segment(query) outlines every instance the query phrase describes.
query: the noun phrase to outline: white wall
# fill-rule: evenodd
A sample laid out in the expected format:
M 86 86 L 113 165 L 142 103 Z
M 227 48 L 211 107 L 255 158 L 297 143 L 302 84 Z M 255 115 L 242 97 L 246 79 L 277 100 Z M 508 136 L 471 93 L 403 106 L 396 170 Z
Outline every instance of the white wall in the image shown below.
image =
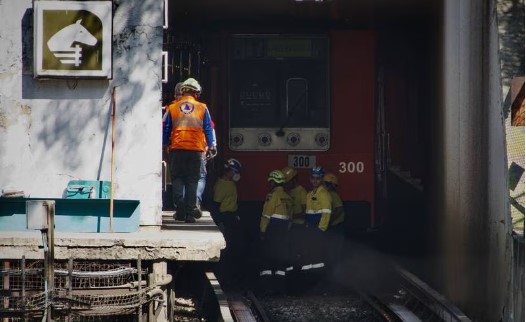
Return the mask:
M 12 189 L 23 190 L 27 196 L 61 198 L 68 180 L 111 180 L 111 98 L 112 88 L 116 87 L 116 127 L 114 178 L 114 198 L 119 199 L 138 199 L 141 203 L 141 225 L 161 225 L 161 116 L 160 108 L 161 92 L 162 0 L 114 0 L 113 27 L 113 80 L 38 80 L 33 78 L 33 20 L 31 0 L 12 1 L 0 1 L 0 49 L 0 189 Z

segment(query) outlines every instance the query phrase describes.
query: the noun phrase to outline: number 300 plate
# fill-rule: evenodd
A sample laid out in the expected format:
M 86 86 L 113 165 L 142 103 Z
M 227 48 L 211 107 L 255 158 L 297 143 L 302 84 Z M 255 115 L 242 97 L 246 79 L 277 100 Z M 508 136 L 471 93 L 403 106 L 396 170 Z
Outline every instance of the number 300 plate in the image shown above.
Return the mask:
M 289 167 L 298 168 L 311 168 L 316 166 L 316 156 L 312 155 L 288 155 L 288 165 Z

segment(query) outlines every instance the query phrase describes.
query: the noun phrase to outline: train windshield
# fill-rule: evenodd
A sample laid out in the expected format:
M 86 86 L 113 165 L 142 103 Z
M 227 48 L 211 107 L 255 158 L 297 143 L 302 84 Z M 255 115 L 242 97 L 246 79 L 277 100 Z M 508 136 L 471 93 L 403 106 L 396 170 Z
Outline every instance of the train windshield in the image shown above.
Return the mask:
M 328 75 L 328 40 L 326 36 L 282 35 L 234 35 L 231 40 L 230 128 L 328 128 L 330 115 L 328 93 L 329 86 Z

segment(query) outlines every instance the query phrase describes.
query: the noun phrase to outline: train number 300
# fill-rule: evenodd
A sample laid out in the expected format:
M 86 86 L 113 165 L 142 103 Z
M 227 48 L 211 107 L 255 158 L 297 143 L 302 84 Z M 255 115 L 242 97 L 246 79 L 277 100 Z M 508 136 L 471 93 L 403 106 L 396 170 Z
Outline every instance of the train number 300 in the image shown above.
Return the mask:
M 290 167 L 297 168 L 311 168 L 316 165 L 316 156 L 310 155 L 289 155 L 288 160 L 288 164 Z
M 357 162 L 352 161 L 350 162 L 339 162 L 339 172 L 342 173 L 363 173 L 364 169 L 364 162 L 359 161 Z

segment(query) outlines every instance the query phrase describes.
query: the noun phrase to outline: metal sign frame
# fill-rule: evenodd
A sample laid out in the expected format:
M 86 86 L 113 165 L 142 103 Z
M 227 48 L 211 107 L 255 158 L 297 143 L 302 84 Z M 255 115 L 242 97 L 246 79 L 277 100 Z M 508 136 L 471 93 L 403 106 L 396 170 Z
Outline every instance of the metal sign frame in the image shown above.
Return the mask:
M 34 77 L 99 78 L 112 79 L 112 1 L 34 1 Z

